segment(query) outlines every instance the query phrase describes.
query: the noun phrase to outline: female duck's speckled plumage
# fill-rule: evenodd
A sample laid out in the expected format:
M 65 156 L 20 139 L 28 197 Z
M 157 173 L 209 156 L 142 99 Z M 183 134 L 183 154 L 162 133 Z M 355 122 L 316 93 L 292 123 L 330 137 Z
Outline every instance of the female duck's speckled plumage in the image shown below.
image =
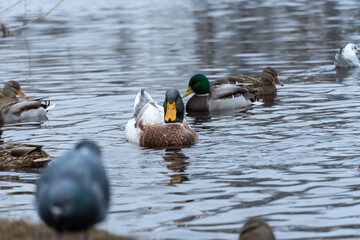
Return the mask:
M 233 84 L 229 84 L 226 82 L 215 82 L 214 84 L 210 85 L 208 78 L 202 74 L 196 74 L 190 78 L 187 91 L 182 95 L 183 98 L 187 96 L 192 93 L 195 93 L 188 101 L 186 105 L 186 111 L 190 113 L 207 113 L 213 111 L 242 108 L 248 106 L 255 100 L 255 96 L 246 89 L 240 86 Z
M 176 90 L 167 90 L 163 107 L 154 102 L 148 93 L 143 88 L 136 96 L 134 107 L 134 118 L 129 120 L 126 126 L 125 132 L 127 141 L 137 143 L 141 146 L 154 148 L 161 147 L 183 147 L 195 144 L 198 139 L 197 133 L 189 126 L 184 118 L 184 105 L 179 92 Z
M 24 168 L 35 168 L 44 166 L 44 164 L 53 159 L 49 154 L 42 150 L 42 145 L 35 145 L 15 143 L 11 143 L 0 147 L 0 170 L 4 170 Z
M 233 84 L 239 85 L 247 89 L 251 92 L 255 94 L 258 98 L 264 98 L 264 96 L 269 95 L 274 95 L 277 93 L 277 89 L 275 86 L 275 84 L 282 86 L 284 85 L 278 80 L 277 73 L 275 69 L 271 67 L 267 67 L 262 71 L 261 78 L 261 79 L 256 78 L 252 77 L 242 76 L 233 76 L 227 77 L 226 82 Z

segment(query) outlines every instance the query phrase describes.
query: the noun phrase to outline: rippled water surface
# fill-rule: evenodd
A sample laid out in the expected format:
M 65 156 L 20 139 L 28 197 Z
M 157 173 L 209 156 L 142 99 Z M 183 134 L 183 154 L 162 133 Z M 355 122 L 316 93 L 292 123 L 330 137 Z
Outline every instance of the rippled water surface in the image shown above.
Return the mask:
M 57 107 L 48 114 L 49 121 L 41 124 L 8 125 L 3 127 L 1 139 L 4 143 L 15 142 L 42 144 L 47 152 L 56 157 L 70 148 L 81 138 L 95 139 L 102 148 L 112 187 L 112 204 L 107 220 L 98 226 L 118 234 L 136 236 L 141 239 L 236 239 L 240 228 L 250 216 L 265 218 L 273 228 L 277 239 L 360 239 L 360 177 L 356 169 L 360 161 L 359 155 L 360 113 L 359 70 L 337 71 L 333 65 L 333 56 L 339 48 L 349 42 L 360 44 L 360 2 L 356 0 L 226 1 L 155 0 L 151 1 L 119 1 L 111 0 L 65 1 L 47 17 L 23 27 L 23 20 L 34 18 L 49 10 L 57 1 L 53 0 L 28 1 L 0 14 L 0 21 L 17 32 L 14 37 L 0 38 L 0 62 L 1 84 L 8 80 L 20 81 L 24 94 L 35 97 L 48 97 Z M 137 91 L 144 86 L 156 101 L 162 102 L 166 88 L 175 88 L 184 93 L 190 77 L 196 73 L 204 73 L 212 80 L 235 74 L 260 76 L 261 70 L 268 65 L 278 69 L 279 79 L 286 85 L 279 88 L 275 101 L 245 110 L 214 114 L 209 118 L 187 117 L 188 122 L 199 134 L 200 140 L 194 147 L 176 150 L 152 150 L 125 143 L 124 125 L 132 116 L 133 101 Z M 0 171 L 0 217 L 22 219 L 38 222 L 34 204 L 35 181 L 39 176 L 37 172 Z M 0 1 L 0 9 L 6 8 L 14 1 Z

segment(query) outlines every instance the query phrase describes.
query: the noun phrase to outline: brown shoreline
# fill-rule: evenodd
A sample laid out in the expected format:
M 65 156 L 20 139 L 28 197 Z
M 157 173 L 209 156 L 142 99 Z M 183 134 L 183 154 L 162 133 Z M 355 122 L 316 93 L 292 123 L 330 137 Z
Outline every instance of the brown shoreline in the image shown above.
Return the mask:
M 55 235 L 54 231 L 45 225 L 39 224 L 28 223 L 22 220 L 8 220 L 0 219 L 0 239 L 7 240 L 46 240 L 53 239 Z M 103 230 L 91 229 L 90 232 L 90 238 L 93 240 L 135 240 L 135 238 L 117 236 L 109 233 Z M 61 240 L 82 240 L 82 233 L 66 233 L 62 236 Z

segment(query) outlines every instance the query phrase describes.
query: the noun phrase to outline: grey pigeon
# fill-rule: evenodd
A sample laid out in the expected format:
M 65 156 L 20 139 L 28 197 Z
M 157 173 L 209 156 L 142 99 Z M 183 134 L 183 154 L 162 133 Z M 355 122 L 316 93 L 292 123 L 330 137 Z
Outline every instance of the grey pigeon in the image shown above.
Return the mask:
M 42 173 L 37 183 L 36 200 L 38 214 L 45 223 L 56 230 L 59 237 L 63 231 L 86 231 L 85 238 L 87 240 L 87 229 L 94 224 L 103 220 L 106 216 L 109 205 L 110 192 L 108 179 L 102 162 L 100 149 L 94 142 L 87 140 L 83 140 L 75 146 L 75 148 L 56 159 L 47 166 Z

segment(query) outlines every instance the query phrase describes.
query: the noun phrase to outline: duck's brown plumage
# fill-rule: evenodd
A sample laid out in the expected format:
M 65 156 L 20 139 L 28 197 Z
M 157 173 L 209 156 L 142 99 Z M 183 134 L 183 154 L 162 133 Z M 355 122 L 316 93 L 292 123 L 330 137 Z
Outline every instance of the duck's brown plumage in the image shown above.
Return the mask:
M 10 103 L 15 102 L 19 102 L 19 100 L 17 97 L 17 95 L 21 97 L 26 98 L 26 96 L 22 93 L 20 85 L 17 81 L 9 81 L 7 82 L 6 82 L 2 91 L 2 94 L 0 94 L 0 106 L 3 106 Z
M 275 240 L 275 237 L 270 226 L 264 221 L 260 219 L 249 219 L 243 227 L 240 232 L 239 240 Z
M 163 125 L 152 125 L 144 127 L 140 137 L 140 146 L 147 147 L 183 147 L 190 146 L 196 143 L 198 139 L 198 134 L 189 126 L 184 119 L 183 124 L 177 123 L 170 123 Z M 142 127 L 140 123 L 140 128 Z
M 262 71 L 261 78 L 262 79 L 254 78 L 256 77 L 238 76 L 231 76 L 226 78 L 226 82 L 238 84 L 247 89 L 251 92 L 255 94 L 258 98 L 264 98 L 264 96 L 269 95 L 276 95 L 277 91 L 277 89 L 274 84 L 274 82 L 279 85 L 284 86 L 277 79 L 277 73 L 275 69 L 271 67 L 267 67 Z
M 16 143 L 11 143 L 0 147 L 0 170 L 5 170 L 23 168 L 27 168 L 42 167 L 47 162 L 53 159 L 50 155 L 43 151 L 41 145 L 35 145 Z

